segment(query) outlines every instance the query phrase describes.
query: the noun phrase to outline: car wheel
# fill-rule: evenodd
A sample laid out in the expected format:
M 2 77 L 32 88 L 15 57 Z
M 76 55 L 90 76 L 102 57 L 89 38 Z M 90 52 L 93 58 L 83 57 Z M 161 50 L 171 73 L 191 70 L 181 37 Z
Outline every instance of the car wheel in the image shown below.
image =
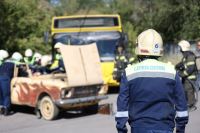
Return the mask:
M 39 107 L 42 117 L 46 120 L 51 120 L 55 119 L 58 115 L 59 114 L 59 110 L 58 108 L 53 102 L 49 96 L 46 96 L 42 98 L 40 102 L 40 109 Z

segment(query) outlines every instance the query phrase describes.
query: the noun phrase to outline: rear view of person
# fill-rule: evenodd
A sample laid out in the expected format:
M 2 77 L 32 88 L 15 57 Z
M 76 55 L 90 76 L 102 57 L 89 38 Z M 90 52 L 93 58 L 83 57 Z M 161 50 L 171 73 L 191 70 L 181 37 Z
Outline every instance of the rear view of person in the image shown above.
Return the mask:
M 13 76 L 14 68 L 15 64 L 12 62 L 8 62 L 7 61 L 3 62 L 0 66 L 0 105 L 2 105 L 1 112 L 1 114 L 5 115 L 5 116 L 9 114 L 10 104 L 11 106 L 10 93 L 10 82 Z
M 188 121 L 188 117 L 187 104 L 182 84 L 179 75 L 177 74 L 173 65 L 168 64 L 158 61 L 158 58 L 163 55 L 163 42 L 161 37 L 159 33 L 152 29 L 150 29 L 143 32 L 138 36 L 137 40 L 137 44 L 136 53 L 140 62 L 136 64 L 130 66 L 126 68 L 125 72 L 122 76 L 120 87 L 120 92 L 117 101 L 116 126 L 119 133 L 127 133 L 126 123 L 128 121 L 131 127 L 131 133 L 172 133 L 176 125 L 176 133 L 185 133 L 185 126 Z
M 187 98 L 189 108 L 191 108 L 195 107 L 196 102 L 195 93 L 197 90 L 195 89 L 197 89 L 195 85 L 196 85 L 195 81 L 197 80 L 198 71 L 196 65 L 196 57 L 194 53 L 190 50 L 190 43 L 188 41 L 184 40 L 183 40 L 178 43 L 178 44 L 180 48 L 181 53 L 183 54 L 183 58 L 182 58 L 181 62 L 179 62 L 176 66 L 177 71 L 178 69 L 179 74 L 182 79 L 182 82 L 184 86 L 186 95 L 186 100 Z

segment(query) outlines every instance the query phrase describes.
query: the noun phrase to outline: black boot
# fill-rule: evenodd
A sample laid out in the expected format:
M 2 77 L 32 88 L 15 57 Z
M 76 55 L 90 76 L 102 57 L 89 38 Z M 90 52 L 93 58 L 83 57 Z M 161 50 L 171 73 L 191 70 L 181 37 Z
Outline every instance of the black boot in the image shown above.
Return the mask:
M 0 115 L 4 114 L 4 108 L 2 107 L 0 107 Z
M 8 116 L 9 114 L 9 109 L 8 108 L 4 108 L 3 116 L 4 114 L 4 116 Z

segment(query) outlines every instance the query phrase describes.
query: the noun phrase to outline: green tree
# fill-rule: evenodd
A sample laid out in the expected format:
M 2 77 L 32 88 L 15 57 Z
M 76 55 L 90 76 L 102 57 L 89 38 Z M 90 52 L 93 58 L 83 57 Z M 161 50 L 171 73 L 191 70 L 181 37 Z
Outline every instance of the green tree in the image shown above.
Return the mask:
M 40 52 L 47 50 L 48 50 L 43 43 L 43 32 L 48 29 L 49 29 L 51 20 L 52 15 L 53 17 L 53 11 L 51 14 L 51 8 L 46 6 L 49 3 L 44 0 L 41 1 L 37 0 L 5 0 L 0 3 L 2 8 L 0 8 L 0 14 L 3 19 L 0 20 L 0 27 L 2 32 L 0 32 L 0 41 L 1 45 L 0 47 L 7 50 L 11 52 L 18 51 L 22 52 L 27 48 L 31 48 Z
M 52 16 L 72 15 L 77 14 L 119 14 L 122 19 L 123 29 L 129 36 L 130 41 L 134 43 L 137 35 L 142 31 L 146 29 L 153 28 L 160 32 L 165 42 L 175 42 L 181 39 L 194 40 L 200 36 L 200 1 L 198 0 L 129 0 L 0 0 L 0 14 L 2 19 L 0 19 L 0 48 L 6 49 L 12 52 L 17 50 L 23 52 L 26 48 L 30 48 L 44 52 L 50 51 L 51 45 L 44 45 L 43 41 L 43 37 L 44 31 L 50 30 Z

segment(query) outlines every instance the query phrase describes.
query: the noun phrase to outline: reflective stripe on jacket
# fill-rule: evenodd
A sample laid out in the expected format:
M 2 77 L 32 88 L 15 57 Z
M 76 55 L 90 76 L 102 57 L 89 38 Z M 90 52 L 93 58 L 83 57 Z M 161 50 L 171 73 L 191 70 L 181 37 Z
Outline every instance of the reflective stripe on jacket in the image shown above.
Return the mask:
M 196 65 L 196 57 L 193 52 L 189 51 L 185 51 L 184 53 L 183 51 L 183 57 L 181 62 L 176 65 L 176 69 L 180 70 L 179 71 L 179 73 L 182 78 L 186 78 L 192 80 L 196 80 L 197 78 L 197 73 L 198 71 Z
M 25 63 L 30 65 L 34 65 L 35 61 L 35 57 L 24 57 L 24 61 Z

